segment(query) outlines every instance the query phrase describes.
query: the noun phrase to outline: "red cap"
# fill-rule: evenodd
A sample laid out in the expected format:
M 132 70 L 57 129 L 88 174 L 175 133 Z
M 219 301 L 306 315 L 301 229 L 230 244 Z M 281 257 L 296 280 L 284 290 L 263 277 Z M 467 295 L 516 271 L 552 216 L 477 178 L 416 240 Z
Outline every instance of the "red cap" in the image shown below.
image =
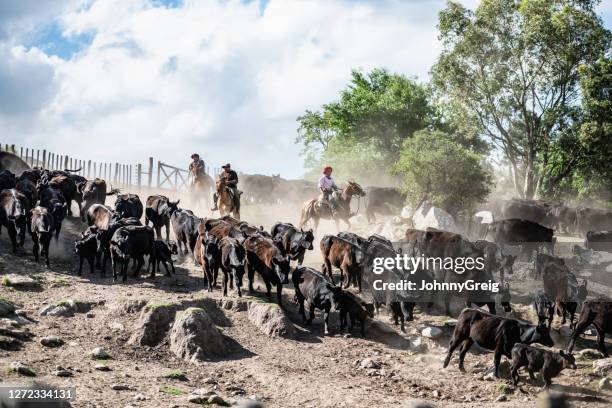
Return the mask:
M 331 166 L 324 166 L 323 171 L 323 173 L 327 172 L 329 170 L 333 170 Z

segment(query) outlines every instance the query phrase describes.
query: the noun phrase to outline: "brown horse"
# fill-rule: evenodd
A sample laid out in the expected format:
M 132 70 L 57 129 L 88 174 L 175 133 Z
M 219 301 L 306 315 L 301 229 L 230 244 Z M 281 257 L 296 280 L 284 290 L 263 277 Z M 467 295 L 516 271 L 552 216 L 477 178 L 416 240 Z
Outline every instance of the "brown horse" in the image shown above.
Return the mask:
M 333 193 L 337 202 L 336 214 L 332 217 L 331 209 L 327 206 L 321 206 L 317 205 L 317 199 L 310 200 L 305 203 L 301 211 L 301 215 L 299 224 L 299 228 L 303 228 L 309 220 L 313 220 L 313 230 L 317 229 L 320 219 L 333 219 L 336 225 L 337 230 L 339 231 L 339 220 L 344 221 L 350 230 L 351 225 L 348 219 L 353 215 L 350 211 L 350 203 L 353 196 L 363 197 L 366 194 L 359 184 L 353 181 L 348 181 L 347 186 L 342 190 Z
M 240 220 L 240 212 L 239 207 L 237 207 L 233 197 L 228 188 L 223 178 L 216 181 L 217 202 L 217 206 L 220 212 L 221 217 L 231 214 L 235 219 Z

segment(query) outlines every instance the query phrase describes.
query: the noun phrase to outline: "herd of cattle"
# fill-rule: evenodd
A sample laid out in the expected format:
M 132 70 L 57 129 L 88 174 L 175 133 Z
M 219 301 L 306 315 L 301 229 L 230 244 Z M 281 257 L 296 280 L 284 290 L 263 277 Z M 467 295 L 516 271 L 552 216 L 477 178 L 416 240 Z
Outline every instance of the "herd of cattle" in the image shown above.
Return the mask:
M 219 268 L 223 274 L 223 296 L 228 295 L 228 286 L 242 296 L 243 277 L 247 275 L 250 293 L 255 292 L 253 285 L 256 272 L 265 284 L 267 297 L 271 297 L 274 285 L 277 303 L 282 307 L 283 284 L 293 283 L 300 313 L 307 324 L 313 321 L 316 309 L 323 310 L 325 334 L 329 333 L 328 322 L 332 307 L 339 311 L 341 332 L 350 318 L 350 331 L 358 321 L 365 336 L 365 321 L 386 304 L 394 319 L 404 332 L 405 320 L 412 321 L 415 305 L 424 309 L 443 302 L 446 313 L 450 315 L 450 300 L 457 292 L 442 292 L 439 298 L 419 298 L 408 292 L 374 290 L 374 281 L 400 282 L 406 280 L 449 282 L 502 282 L 500 294 L 466 292 L 463 296 L 467 307 L 459 314 L 444 365 L 448 365 L 455 349 L 460 347 L 459 366 L 462 370 L 464 357 L 473 343 L 494 351 L 495 375 L 502 355 L 512 360 L 512 377 L 516 382 L 518 368 L 528 366 L 530 372 L 539 370 L 547 387 L 562 368 L 575 366 L 571 352 L 578 337 L 592 324 L 598 331 L 598 347 L 606 355 L 604 335 L 612 332 L 612 302 L 587 300 L 586 280 L 581 284 L 562 259 L 554 256 L 554 228 L 566 232 L 586 229 L 587 242 L 610 242 L 609 223 L 610 216 L 604 210 L 559 208 L 539 201 L 512 200 L 503 208 L 504 218 L 487 225 L 484 239 L 472 241 L 460 234 L 430 228 L 426 230 L 408 229 L 399 247 L 377 233 L 366 238 L 349 231 L 323 236 L 319 243 L 322 260 L 321 271 L 302 265 L 306 251 L 313 250 L 315 237 L 312 230 L 299 229 L 289 223 L 277 223 L 269 230 L 227 216 L 219 218 L 201 218 L 162 195 L 150 195 L 143 205 L 138 195 L 108 189 L 104 179 L 87 180 L 70 172 L 33 169 L 24 172 L 18 177 L 7 171 L 0 172 L 0 222 L 7 228 L 14 251 L 24 245 L 26 230 L 30 231 L 36 261 L 42 254 L 49 266 L 49 246 L 53 236 L 59 236 L 63 219 L 71 212 L 71 202 L 76 200 L 80 209 L 80 216 L 87 226 L 75 243 L 75 251 L 79 258 L 79 275 L 86 260 L 93 274 L 96 266 L 104 273 L 110 259 L 115 281 L 118 269 L 126 283 L 129 264 L 133 263 L 133 275 L 137 277 L 148 256 L 147 268 L 153 277 L 162 262 L 167 275 L 174 273 L 173 255 L 186 255 L 190 252 L 202 271 L 207 290 L 212 291 L 216 288 Z M 516 257 L 503 252 L 507 245 L 518 245 L 536 251 L 534 278 L 541 279 L 543 290 L 534 294 L 534 305 L 538 318 L 536 325 L 496 315 L 496 301 L 508 312 L 512 311 L 509 286 L 504 283 L 504 276 L 511 274 Z M 385 269 L 382 275 L 372 273 L 375 258 L 394 258 L 398 253 L 420 256 L 447 258 L 482 258 L 486 267 L 459 274 L 440 268 L 422 268 L 412 273 L 396 268 Z M 572 332 L 567 352 L 555 353 L 528 345 L 534 343 L 553 347 L 550 330 L 555 311 L 562 317 L 562 325 L 569 318 Z M 350 290 L 351 283 L 360 294 L 363 290 L 371 295 L 373 302 L 368 303 Z M 114 208 L 104 204 L 108 195 L 116 195 Z M 334 267 L 340 270 L 340 280 L 337 286 L 332 273 Z M 473 304 L 488 307 L 489 313 L 469 307 Z M 574 314 L 582 303 L 581 314 L 574 325 Z M 176 241 L 169 241 L 171 228 Z M 309 307 L 309 317 L 305 312 L 306 303 Z M 165 241 L 161 236 L 165 226 Z

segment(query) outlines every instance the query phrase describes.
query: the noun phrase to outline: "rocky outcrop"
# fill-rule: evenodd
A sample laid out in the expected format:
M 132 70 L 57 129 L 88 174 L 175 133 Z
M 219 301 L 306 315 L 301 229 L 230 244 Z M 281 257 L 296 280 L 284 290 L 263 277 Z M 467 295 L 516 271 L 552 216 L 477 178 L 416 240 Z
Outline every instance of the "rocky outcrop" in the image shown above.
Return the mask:
M 148 303 L 142 310 L 138 321 L 127 344 L 143 346 L 155 346 L 163 340 L 170 327 L 175 317 L 178 308 L 176 304 L 162 303 Z
M 249 303 L 248 314 L 248 319 L 264 333 L 271 337 L 276 337 L 280 336 L 290 338 L 295 337 L 295 328 L 289 319 L 278 305 L 274 303 L 270 303 L 259 301 L 252 301 Z
M 204 309 L 192 307 L 177 313 L 170 332 L 170 349 L 176 356 L 185 360 L 193 362 L 205 360 L 212 358 L 225 356 L 231 352 L 225 340 L 223 335 L 215 325 Z

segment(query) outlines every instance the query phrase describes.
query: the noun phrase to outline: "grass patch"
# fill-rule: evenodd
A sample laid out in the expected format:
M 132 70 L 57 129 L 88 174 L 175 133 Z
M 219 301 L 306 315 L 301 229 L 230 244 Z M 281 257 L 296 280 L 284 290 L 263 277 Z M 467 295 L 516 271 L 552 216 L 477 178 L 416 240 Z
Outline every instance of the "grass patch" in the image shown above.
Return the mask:
M 185 381 L 189 380 L 188 379 L 186 375 L 183 371 L 179 370 L 174 370 L 169 372 L 162 377 L 175 380 Z
M 11 286 L 11 282 L 9 278 L 6 276 L 2 278 L 1 282 L 0 282 L 2 286 Z
M 51 281 L 51 287 L 61 287 L 70 286 L 70 284 L 66 279 L 62 278 L 58 278 Z
M 154 310 L 158 308 L 170 308 L 175 306 L 174 304 L 167 302 L 150 302 L 145 305 L 144 310 L 147 312 Z
M 160 392 L 170 395 L 176 395 L 174 396 L 183 395 L 187 392 L 179 388 L 171 386 L 161 386 L 159 389 Z
M 504 383 L 501 383 L 497 384 L 496 388 L 499 393 L 505 394 L 509 394 L 513 393 L 514 389 L 514 388 Z

